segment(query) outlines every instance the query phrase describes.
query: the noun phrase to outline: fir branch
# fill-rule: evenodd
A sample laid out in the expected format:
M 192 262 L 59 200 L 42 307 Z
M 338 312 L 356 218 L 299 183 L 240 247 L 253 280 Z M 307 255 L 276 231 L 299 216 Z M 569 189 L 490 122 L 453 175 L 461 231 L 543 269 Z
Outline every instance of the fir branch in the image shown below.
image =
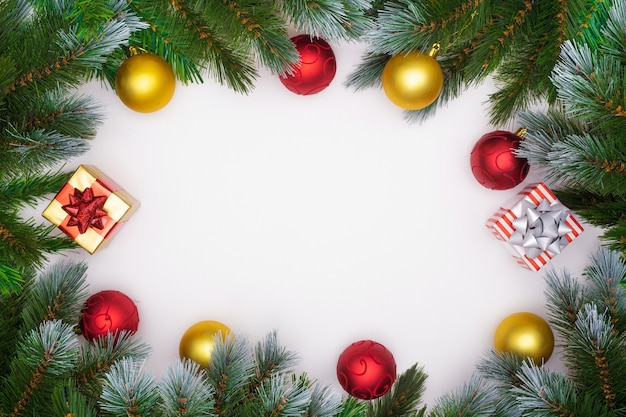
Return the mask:
M 342 408 L 341 398 L 333 392 L 331 386 L 323 386 L 319 384 L 315 384 L 312 391 L 309 405 L 307 410 L 302 417 L 348 417 L 344 414 L 340 414 L 340 410 L 343 413 L 346 409 L 345 404 Z
M 611 130 L 623 129 L 626 124 L 626 99 L 623 94 L 626 81 L 625 73 L 621 63 L 612 56 L 600 52 L 591 48 L 587 45 L 568 42 L 563 45 L 560 59 L 554 68 L 552 81 L 557 89 L 559 98 L 568 104 L 568 110 L 572 116 L 587 121 L 592 121 L 598 129 Z
M 16 354 L 11 364 L 11 372 L 4 381 L 4 389 L 2 390 L 3 404 L 14 404 L 8 407 L 2 407 L 6 410 L 11 409 L 10 417 L 16 417 L 28 415 L 42 415 L 36 411 L 38 407 L 48 408 L 50 404 L 45 399 L 54 385 L 52 379 L 66 377 L 71 371 L 78 348 L 78 343 L 72 327 L 58 320 L 46 322 L 30 331 L 16 347 Z
M 612 410 L 621 407 L 617 404 L 623 404 L 624 394 L 616 391 L 616 383 L 624 379 L 624 363 L 626 356 L 623 351 L 624 337 L 617 336 L 610 322 L 610 316 L 603 313 L 599 313 L 596 306 L 588 304 L 583 311 L 579 312 L 576 324 L 576 330 L 569 342 L 571 346 L 565 348 L 572 350 L 571 355 L 574 359 L 570 365 L 574 365 L 570 369 L 573 378 L 583 390 L 605 404 L 607 408 Z M 579 351 L 573 352 L 574 348 Z
M 611 228 L 605 231 L 601 238 L 606 246 L 611 250 L 618 251 L 624 255 L 626 255 L 626 220 L 620 220 Z M 626 281 L 623 281 L 622 284 L 626 289 Z
M 24 281 L 21 274 L 17 269 L 9 267 L 10 266 L 0 264 L 0 294 L 7 295 L 11 293 L 16 293 L 20 291 L 22 287 Z
M 506 390 L 510 387 L 519 385 L 521 382 L 517 374 L 521 366 L 525 359 L 511 352 L 500 352 L 493 349 L 489 349 L 478 363 L 476 367 L 477 373 L 480 377 L 492 383 L 497 389 Z
M 546 288 L 544 292 L 546 299 L 549 318 L 549 322 L 565 341 L 569 340 L 574 330 L 578 312 L 582 309 L 586 301 L 583 295 L 583 289 L 580 283 L 570 275 L 569 271 L 563 271 L 560 273 L 553 269 L 549 269 L 545 275 Z
M 347 396 L 346 398 L 342 400 L 341 407 L 341 411 L 334 417 L 364 417 L 367 410 L 368 402 L 363 401 L 351 396 Z
M 0 263 L 22 270 L 30 268 L 38 269 L 42 267 L 49 254 L 78 247 L 74 241 L 65 236 L 61 237 L 49 236 L 56 227 L 36 224 L 33 218 L 22 220 L 15 211 L 8 211 L 0 210 Z
M 545 112 L 522 111 L 518 113 L 519 122 L 527 131 L 516 153 L 516 155 L 527 159 L 533 168 L 540 170 L 542 175 L 551 181 L 558 180 L 560 176 L 559 166 L 552 166 L 550 156 L 555 144 L 571 135 L 586 135 L 590 130 L 588 125 L 575 118 L 570 118 L 556 107 L 552 107 Z
M 134 417 L 146 416 L 151 415 L 158 403 L 159 397 L 158 387 L 152 375 L 143 371 L 143 363 L 139 363 L 129 358 L 124 358 L 114 364 L 105 376 L 106 382 L 104 385 L 103 390 L 99 404 L 101 409 L 114 415 Z
M 95 401 L 100 397 L 105 374 L 117 362 L 125 358 L 129 358 L 136 362 L 144 361 L 147 357 L 150 351 L 150 347 L 143 342 L 133 338 L 133 332 L 120 331 L 122 332 L 109 332 L 106 336 L 98 338 L 82 345 L 73 374 L 73 378 L 76 382 L 76 386 L 82 394 Z
M 429 417 L 442 417 L 454 415 L 460 417 L 492 417 L 496 411 L 494 406 L 496 398 L 495 392 L 484 388 L 482 379 L 475 373 L 465 385 L 461 389 L 454 393 L 441 396 L 434 407 L 430 410 Z
M 357 39 L 365 32 L 372 29 L 372 21 L 367 17 L 366 12 L 370 8 L 369 0 L 350 0 L 346 1 L 324 0 L 308 1 L 300 0 L 278 1 L 283 16 L 301 33 L 305 33 L 315 37 L 320 37 L 330 41 L 349 41 Z
M 214 405 L 213 394 L 213 390 L 211 386 L 207 384 L 205 371 L 201 369 L 197 363 L 186 359 L 182 361 L 177 361 L 174 365 L 170 367 L 161 384 L 159 389 L 162 400 L 162 411 L 164 416 L 173 416 L 198 417 L 205 416 L 210 417 L 215 415 L 212 410 Z
M 531 417 L 549 416 L 566 417 L 588 416 L 601 417 L 607 417 L 611 415 L 605 407 L 589 398 L 579 396 L 574 383 L 561 374 L 551 371 L 544 367 L 539 367 L 534 364 L 524 363 L 519 373 L 519 377 L 522 382 L 520 386 L 512 387 L 512 392 L 517 398 L 523 415 Z
M 571 135 L 555 144 L 550 156 L 550 163 L 555 166 L 560 166 L 561 182 L 570 187 L 579 187 L 585 190 L 593 190 L 603 194 L 626 195 L 626 149 L 621 149 L 621 140 L 602 139 L 588 134 L 583 136 Z
M 240 417 L 237 413 L 238 406 L 247 399 L 244 390 L 245 384 L 255 376 L 255 365 L 246 337 L 231 334 L 223 335 L 219 332 L 215 336 L 215 345 L 211 357 L 211 365 L 207 371 L 207 377 L 213 387 L 215 394 L 215 411 L 218 416 L 227 416 Z
M 599 251 L 592 256 L 590 265 L 586 267 L 583 274 L 588 280 L 589 294 L 594 303 L 600 311 L 606 311 L 615 330 L 621 333 L 626 333 L 626 292 L 619 285 L 621 281 L 626 280 L 626 264 L 619 255 L 618 253 L 611 251 Z
M 5 132 L 6 138 L 1 139 L 7 143 L 6 151 L 2 157 L 8 161 L 2 164 L 12 173 L 31 172 L 43 169 L 52 169 L 67 160 L 84 154 L 91 146 L 81 138 L 69 137 L 57 131 L 53 131 L 40 128 L 25 132 L 17 130 L 12 126 L 8 126 Z
M 371 87 L 382 88 L 382 83 L 381 79 L 384 68 L 390 57 L 384 54 L 377 54 L 370 52 L 366 52 L 362 58 L 361 62 L 357 65 L 355 70 L 347 76 L 344 86 L 349 88 L 353 88 L 357 92 Z
M 564 205 L 574 211 L 588 222 L 593 225 L 605 228 L 610 228 L 616 225 L 621 221 L 626 220 L 626 200 L 612 195 L 605 195 L 590 191 L 567 188 L 554 190 L 557 197 Z
M 311 393 L 308 389 L 308 383 L 305 378 L 298 378 L 294 376 L 293 381 L 290 381 L 281 374 L 271 375 L 270 379 L 260 386 L 257 391 L 258 405 L 254 402 L 248 403 L 248 407 L 245 407 L 242 416 L 271 417 L 275 416 L 288 417 L 301 417 L 307 409 L 311 400 Z
M 422 367 L 415 364 L 399 375 L 388 393 L 368 403 L 366 417 L 381 417 L 386 416 L 407 417 L 417 415 L 425 388 L 425 384 L 427 376 Z
M 58 385 L 54 389 L 51 400 L 53 409 L 56 417 L 94 417 L 98 415 L 95 402 L 90 401 L 84 396 L 76 390 L 75 384 L 73 380 L 69 379 Z
M 217 28 L 216 23 L 221 17 L 214 15 L 211 7 L 215 7 L 217 2 L 207 2 L 203 5 L 196 2 L 177 0 L 170 2 L 139 1 L 131 3 L 131 7 L 150 24 L 150 29 L 140 32 L 134 38 L 135 45 L 160 54 L 168 62 L 179 79 L 184 83 L 202 81 L 202 75 L 205 71 L 219 83 L 227 86 L 237 92 L 247 93 L 252 90 L 254 81 L 259 74 L 250 61 L 250 47 L 237 39 L 236 35 L 230 36 Z
M 225 20 L 219 25 L 222 26 L 231 24 L 242 29 L 240 37 L 250 42 L 261 64 L 273 74 L 280 75 L 287 73 L 299 59 L 299 55 L 287 34 L 287 23 L 281 15 L 279 9 L 271 2 L 252 0 L 246 1 L 222 0 L 224 10 L 221 14 Z
M 6 121 L 17 131 L 28 131 L 39 129 L 54 130 L 70 137 L 88 139 L 95 137 L 97 128 L 103 122 L 102 108 L 94 103 L 92 99 L 83 95 L 74 94 L 69 95 L 60 88 L 56 88 L 42 93 L 36 102 L 24 102 L 20 107 L 11 112 L 11 117 Z
M 145 29 L 133 35 L 131 45 L 143 50 L 147 50 L 165 59 L 172 69 L 177 78 L 185 84 L 192 82 L 201 82 L 200 69 L 197 64 L 201 59 L 201 52 L 193 48 L 193 42 L 189 34 L 188 20 L 194 15 L 194 11 L 185 8 L 183 2 L 173 2 L 162 0 L 160 1 L 146 1 L 130 2 L 130 8 L 148 25 Z
M 27 205 L 31 207 L 35 207 L 39 199 L 50 194 L 56 193 L 63 188 L 73 173 L 69 172 L 62 172 L 60 169 L 56 171 L 47 171 L 27 174 L 27 173 L 8 178 L 0 178 L 0 195 L 2 195 L 2 200 L 0 200 L 0 210 L 8 210 L 21 208 Z
M 88 297 L 86 278 L 87 264 L 83 262 L 62 262 L 58 261 L 47 268 L 40 276 L 28 293 L 28 300 L 22 312 L 25 328 L 33 328 L 39 323 L 54 320 L 62 320 L 67 323 L 78 323 L 81 308 L 84 301 Z
M 255 380 L 249 385 L 249 390 L 252 394 L 256 389 L 259 386 L 273 375 L 288 372 L 291 367 L 295 366 L 299 358 L 297 354 L 288 350 L 279 344 L 276 330 L 267 334 L 265 338 L 257 343 L 254 350 L 255 358 Z

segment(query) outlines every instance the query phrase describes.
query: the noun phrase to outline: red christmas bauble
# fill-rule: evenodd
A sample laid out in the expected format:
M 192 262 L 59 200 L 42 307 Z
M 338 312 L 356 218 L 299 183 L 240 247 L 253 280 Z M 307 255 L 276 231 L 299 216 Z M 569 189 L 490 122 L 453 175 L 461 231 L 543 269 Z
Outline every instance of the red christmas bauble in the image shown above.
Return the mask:
M 519 148 L 519 144 L 521 137 L 516 134 L 511 132 L 498 130 L 484 135 L 478 140 L 471 152 L 470 159 L 470 163 L 473 175 L 479 183 L 487 188 L 498 190 L 503 190 L 513 188 L 522 182 L 527 176 L 529 169 L 528 161 L 524 158 L 518 157 L 513 152 Z
M 324 40 L 320 38 L 307 35 L 299 35 L 292 38 L 291 39 L 300 55 L 300 63 L 292 68 L 292 73 L 279 77 L 280 81 L 291 91 L 300 95 L 312 95 L 320 92 L 330 85 L 336 73 L 336 62 L 335 55 L 330 45 Z
M 131 299 L 120 291 L 110 290 L 105 290 L 92 295 L 87 299 L 80 313 L 82 313 L 79 326 L 84 337 L 90 340 L 106 335 L 110 332 L 114 333 L 118 331 L 129 331 L 133 332 L 137 331 L 139 320 L 137 307 Z
M 365 400 L 375 399 L 387 393 L 391 388 L 396 378 L 396 363 L 392 354 L 386 347 L 379 343 L 371 340 L 363 340 L 354 343 L 347 347 L 339 357 L 337 365 L 337 376 L 340 384 L 344 390 L 354 397 Z

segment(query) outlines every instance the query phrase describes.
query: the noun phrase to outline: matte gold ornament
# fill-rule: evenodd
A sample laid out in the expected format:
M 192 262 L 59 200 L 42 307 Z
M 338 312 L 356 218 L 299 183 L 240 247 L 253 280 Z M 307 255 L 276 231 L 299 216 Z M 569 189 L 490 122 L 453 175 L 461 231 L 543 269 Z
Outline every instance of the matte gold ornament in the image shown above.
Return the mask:
M 176 83 L 176 78 L 171 68 L 165 60 L 153 53 L 138 53 L 130 56 L 118 69 L 115 80 L 116 91 L 122 102 L 129 108 L 138 112 L 147 113 L 159 110 L 169 103 L 174 94 Z
M 399 54 L 391 58 L 385 66 L 382 75 L 382 85 L 385 93 L 391 102 L 400 107 L 407 110 L 417 110 L 425 108 L 434 102 L 440 94 L 443 86 L 443 75 L 441 67 L 435 58 L 440 48 L 440 44 L 435 44 L 429 53 L 414 52 L 407 54 Z
M 530 357 L 539 366 L 549 360 L 554 348 L 554 336 L 552 330 L 546 321 L 541 317 L 535 314 L 528 312 L 518 312 L 506 317 L 497 327 L 494 338 L 494 346 L 497 351 L 515 353 L 525 358 Z
M 181 359 L 187 358 L 197 363 L 201 368 L 208 369 L 211 361 L 212 353 L 214 349 L 216 336 L 221 333 L 221 337 L 225 337 L 231 330 L 225 325 L 217 321 L 208 320 L 197 322 L 186 330 L 181 339 L 179 349 L 179 355 Z

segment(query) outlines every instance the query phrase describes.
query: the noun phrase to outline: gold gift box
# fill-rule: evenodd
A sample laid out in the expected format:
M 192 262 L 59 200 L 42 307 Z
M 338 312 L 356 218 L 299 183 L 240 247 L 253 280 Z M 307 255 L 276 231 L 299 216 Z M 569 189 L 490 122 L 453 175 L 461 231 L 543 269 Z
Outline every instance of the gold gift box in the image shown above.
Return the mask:
M 92 254 L 106 246 L 122 224 L 128 220 L 139 207 L 139 202 L 93 165 L 80 165 L 73 175 L 44 211 L 42 215 L 87 251 Z

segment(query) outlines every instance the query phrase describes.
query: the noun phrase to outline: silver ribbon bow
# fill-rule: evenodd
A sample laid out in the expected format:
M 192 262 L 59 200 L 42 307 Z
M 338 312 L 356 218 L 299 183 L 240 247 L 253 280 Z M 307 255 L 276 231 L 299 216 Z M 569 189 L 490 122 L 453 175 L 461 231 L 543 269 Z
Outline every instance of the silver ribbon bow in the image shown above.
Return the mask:
M 560 254 L 562 250 L 569 242 L 565 236 L 573 230 L 564 222 L 570 213 L 566 207 L 559 203 L 557 203 L 551 206 L 548 200 L 544 199 L 537 205 L 525 199 L 522 203 L 522 210 L 521 215 L 512 222 L 515 229 L 510 238 L 509 243 L 522 249 L 528 258 L 535 258 L 545 251 L 553 255 Z

